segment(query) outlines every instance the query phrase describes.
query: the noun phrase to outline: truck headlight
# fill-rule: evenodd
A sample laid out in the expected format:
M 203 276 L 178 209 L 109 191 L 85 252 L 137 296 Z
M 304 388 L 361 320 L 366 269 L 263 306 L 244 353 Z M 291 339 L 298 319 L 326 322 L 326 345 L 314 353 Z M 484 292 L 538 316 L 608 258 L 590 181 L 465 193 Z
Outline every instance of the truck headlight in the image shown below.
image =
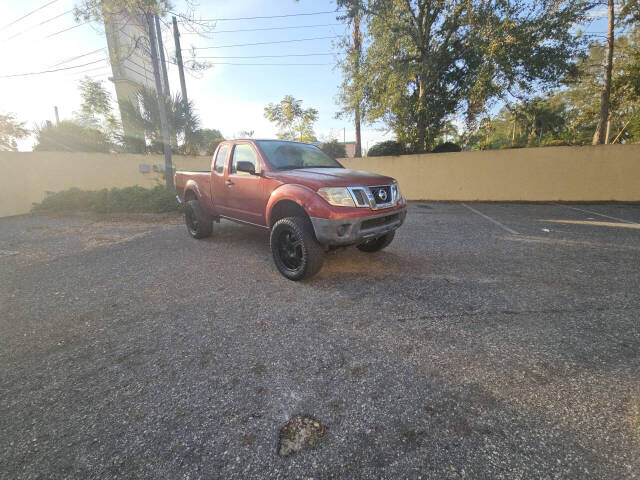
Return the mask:
M 396 182 L 394 182 L 392 186 L 392 187 L 395 191 L 395 198 L 398 203 L 402 198 L 402 196 L 399 186 L 400 185 Z
M 356 206 L 354 201 L 350 193 L 347 188 L 343 187 L 326 187 L 318 190 L 317 193 L 328 203 L 335 206 L 354 207 Z

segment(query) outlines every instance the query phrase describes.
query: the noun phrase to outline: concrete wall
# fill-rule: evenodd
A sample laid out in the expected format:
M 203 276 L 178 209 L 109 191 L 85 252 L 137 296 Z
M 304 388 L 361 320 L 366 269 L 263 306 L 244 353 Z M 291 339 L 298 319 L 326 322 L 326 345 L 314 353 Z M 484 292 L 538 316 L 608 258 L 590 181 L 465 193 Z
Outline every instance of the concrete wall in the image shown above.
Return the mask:
M 640 145 L 611 145 L 592 147 L 554 147 L 434 154 L 411 155 L 398 157 L 370 157 L 358 159 L 344 159 L 343 164 L 349 168 L 365 170 L 391 176 L 398 180 L 403 193 L 409 200 L 514 201 L 640 201 Z
M 29 212 L 34 202 L 40 202 L 48 192 L 55 192 L 74 187 L 90 190 L 95 190 L 110 187 L 121 187 L 137 185 L 150 188 L 164 181 L 162 172 L 153 172 L 153 165 L 164 165 L 163 155 L 144 155 L 52 152 L 15 153 L 11 152 L 0 152 L 0 217 L 21 214 Z M 192 157 L 174 156 L 174 164 L 180 169 L 209 170 L 211 161 L 209 157 Z M 150 173 L 142 173 L 138 170 L 141 163 L 150 167 Z
M 345 166 L 384 174 L 398 179 L 403 192 L 409 200 L 561 201 L 640 201 L 640 145 L 614 145 L 594 147 L 556 147 L 475 152 L 415 155 L 396 157 L 375 157 L 342 160 Z M 95 189 L 136 185 L 151 187 L 163 181 L 161 172 L 140 173 L 139 165 L 163 165 L 164 161 L 162 155 L 123 155 L 51 152 L 20 153 L 0 152 L 0 217 L 28 213 L 33 203 L 41 201 L 47 192 L 55 192 L 70 188 Z M 178 169 L 205 170 L 210 169 L 210 157 L 173 157 Z

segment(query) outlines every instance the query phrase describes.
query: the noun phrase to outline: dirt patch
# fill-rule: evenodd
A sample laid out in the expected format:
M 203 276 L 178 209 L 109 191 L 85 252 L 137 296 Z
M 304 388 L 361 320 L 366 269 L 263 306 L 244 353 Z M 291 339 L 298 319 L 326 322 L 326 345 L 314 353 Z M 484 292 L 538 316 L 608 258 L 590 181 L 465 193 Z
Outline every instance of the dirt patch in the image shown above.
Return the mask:
M 469 436 L 472 434 L 472 430 L 467 420 L 463 418 L 459 418 L 452 426 L 454 432 L 459 436 L 464 438 Z
M 290 420 L 280 431 L 279 437 L 280 441 L 278 452 L 280 456 L 288 456 L 306 447 L 314 445 L 317 440 L 325 435 L 326 431 L 326 427 L 321 424 L 317 421 L 311 418 L 300 415 L 297 415 Z

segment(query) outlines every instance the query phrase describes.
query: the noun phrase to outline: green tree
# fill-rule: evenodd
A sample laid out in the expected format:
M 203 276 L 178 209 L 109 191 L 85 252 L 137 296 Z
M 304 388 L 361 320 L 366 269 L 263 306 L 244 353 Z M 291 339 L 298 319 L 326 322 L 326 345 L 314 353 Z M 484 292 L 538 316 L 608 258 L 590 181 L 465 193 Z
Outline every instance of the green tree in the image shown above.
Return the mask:
M 338 6 L 352 9 L 355 5 L 364 12 L 370 41 L 366 56 L 364 78 L 369 87 L 367 120 L 372 121 L 381 120 L 394 130 L 399 141 L 410 144 L 413 151 L 421 152 L 431 148 L 446 119 L 457 112 L 464 112 L 470 124 L 484 109 L 489 100 L 512 94 L 527 94 L 533 85 L 546 88 L 557 84 L 572 67 L 574 55 L 581 45 L 572 27 L 586 17 L 589 6 L 586 0 L 546 0 L 539 2 L 524 0 L 377 0 L 338 0 Z
M 288 140 L 294 140 L 304 142 L 311 142 L 316 140 L 313 128 L 313 124 L 317 121 L 318 116 L 318 112 L 315 108 L 302 109 L 302 100 L 297 100 L 293 96 L 287 95 L 277 104 L 270 103 L 264 110 L 264 116 L 270 121 L 277 124 L 280 130 L 278 134 L 278 138 Z
M 124 102 L 121 106 L 121 111 L 124 119 L 135 133 L 134 138 L 124 139 L 125 148 L 129 151 L 136 151 L 140 148 L 155 153 L 162 153 L 163 147 L 157 94 L 153 89 L 143 88 L 138 92 L 135 103 L 130 101 Z M 171 146 L 176 153 L 197 153 L 201 146 L 194 134 L 198 129 L 200 121 L 198 116 L 194 112 L 193 102 L 189 102 L 185 105 L 178 92 L 170 98 L 163 95 L 168 120 L 170 136 L 176 138 L 176 144 Z
M 139 13 L 148 13 L 162 15 L 166 14 L 172 7 L 171 2 L 167 0 L 80 0 L 74 9 L 74 15 L 77 21 L 97 21 L 102 23 L 105 17 L 109 15 L 125 12 Z
M 213 155 L 219 143 L 225 140 L 221 132 L 216 129 L 198 129 L 194 134 L 194 146 L 198 148 L 192 152 L 187 152 L 193 154 L 200 154 Z
M 338 63 L 343 73 L 343 78 L 337 98 L 337 103 L 343 107 L 337 114 L 335 118 L 353 118 L 355 129 L 355 145 L 354 158 L 362 157 L 361 128 L 362 119 L 366 116 L 366 94 L 367 86 L 363 74 L 363 64 L 364 60 L 362 43 L 363 37 L 360 27 L 363 15 L 359 4 L 354 2 L 346 15 L 341 16 L 337 19 L 348 21 L 352 29 L 350 35 L 346 35 L 339 44 L 345 54 Z
M 639 142 L 640 137 L 633 135 L 633 129 L 626 130 L 640 113 L 640 26 L 626 34 L 616 38 L 616 48 L 613 55 L 613 69 L 610 84 L 610 93 L 606 127 L 604 143 L 608 143 L 616 138 L 622 130 L 622 135 L 616 140 L 620 142 Z M 579 74 L 574 77 L 568 85 L 568 89 L 561 94 L 567 99 L 569 128 L 575 138 L 574 143 L 581 144 L 592 144 L 593 132 L 597 130 L 601 111 L 601 93 L 604 82 L 602 71 L 603 60 L 606 54 L 606 47 L 598 43 L 594 43 L 590 46 L 588 55 L 578 63 Z
M 323 152 L 335 159 L 340 158 L 346 158 L 346 148 L 344 143 L 339 142 L 335 139 L 322 143 L 319 147 Z
M 17 121 L 12 113 L 0 114 L 0 151 L 17 151 L 17 140 L 26 137 L 30 132 L 24 127 L 25 123 Z
M 99 152 L 108 153 L 114 149 L 114 145 L 110 142 L 108 137 L 102 131 L 92 128 L 83 126 L 68 120 L 64 120 L 55 125 L 50 122 L 41 125 L 36 128 L 35 133 L 37 142 L 33 151 L 69 151 L 92 152 Z
M 80 83 L 79 89 L 81 94 L 82 101 L 80 111 L 76 113 L 76 122 L 84 126 L 100 130 L 113 140 L 116 140 L 120 133 L 120 126 L 113 112 L 111 93 L 104 87 L 102 81 L 95 81 L 86 76 Z
M 595 133 L 594 132 L 592 143 L 593 145 L 609 143 L 611 126 L 610 122 L 611 104 L 611 98 L 613 85 L 612 80 L 614 74 L 615 40 L 615 33 L 616 27 L 623 27 L 634 24 L 640 20 L 640 2 L 637 0 L 608 0 L 605 2 L 595 1 L 594 6 L 598 8 L 604 3 L 607 5 L 607 16 L 608 24 L 603 66 L 603 79 L 600 92 L 600 102 Z

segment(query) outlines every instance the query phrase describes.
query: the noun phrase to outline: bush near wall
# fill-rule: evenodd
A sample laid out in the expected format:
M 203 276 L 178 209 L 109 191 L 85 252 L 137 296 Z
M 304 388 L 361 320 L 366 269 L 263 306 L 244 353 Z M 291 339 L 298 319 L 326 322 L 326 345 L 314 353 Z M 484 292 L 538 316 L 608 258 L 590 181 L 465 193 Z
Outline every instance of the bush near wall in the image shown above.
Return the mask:
M 462 150 L 460 146 L 455 143 L 451 142 L 445 142 L 437 145 L 432 151 L 432 153 L 440 153 L 457 152 L 461 152 Z
M 106 213 L 158 213 L 178 211 L 179 207 L 176 201 L 175 192 L 162 186 L 157 186 L 151 189 L 147 189 L 139 186 L 130 187 L 105 189 L 96 191 L 88 191 L 75 188 L 47 195 L 41 203 L 34 204 L 33 212 L 83 212 Z
M 395 156 L 402 155 L 407 153 L 405 146 L 399 142 L 395 141 L 386 141 L 375 144 L 367 151 L 367 156 L 371 157 L 378 156 Z

